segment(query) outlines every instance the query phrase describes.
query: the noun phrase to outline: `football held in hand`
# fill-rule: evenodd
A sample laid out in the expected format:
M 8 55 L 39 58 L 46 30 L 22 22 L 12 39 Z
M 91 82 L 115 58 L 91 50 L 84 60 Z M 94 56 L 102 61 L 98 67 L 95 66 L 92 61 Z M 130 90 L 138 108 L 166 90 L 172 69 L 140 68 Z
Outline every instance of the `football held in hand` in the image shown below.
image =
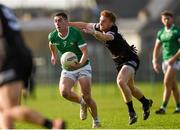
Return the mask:
M 65 52 L 61 57 L 61 64 L 63 67 L 69 69 L 67 68 L 71 68 L 69 67 L 77 63 L 78 61 L 78 59 L 75 53 L 71 52 Z

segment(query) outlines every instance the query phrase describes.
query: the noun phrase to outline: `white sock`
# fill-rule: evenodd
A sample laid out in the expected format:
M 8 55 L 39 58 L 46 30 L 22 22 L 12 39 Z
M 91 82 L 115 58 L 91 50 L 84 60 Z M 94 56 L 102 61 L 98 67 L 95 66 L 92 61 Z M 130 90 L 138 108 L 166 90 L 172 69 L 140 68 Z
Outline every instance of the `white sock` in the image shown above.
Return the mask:
M 82 105 L 86 104 L 86 103 L 83 98 L 84 97 L 81 97 L 80 104 L 84 104 Z
M 179 107 L 176 107 L 176 110 L 179 111 L 180 109 Z
M 160 108 L 164 110 L 165 112 L 166 110 L 166 108 L 162 106 Z

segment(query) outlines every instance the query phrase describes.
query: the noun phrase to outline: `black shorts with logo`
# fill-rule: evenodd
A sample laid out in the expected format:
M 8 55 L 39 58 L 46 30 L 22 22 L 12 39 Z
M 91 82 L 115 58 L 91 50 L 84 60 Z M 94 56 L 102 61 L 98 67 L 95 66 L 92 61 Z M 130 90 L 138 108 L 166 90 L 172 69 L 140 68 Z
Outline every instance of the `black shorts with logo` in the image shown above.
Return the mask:
M 0 87 L 5 84 L 16 81 L 23 81 L 25 88 L 29 87 L 28 86 L 28 83 L 31 77 L 31 76 L 33 69 L 33 64 L 31 52 L 28 50 L 27 49 L 26 53 L 22 54 L 14 54 L 14 56 L 11 56 L 6 58 L 2 67 L 0 70 Z
M 115 65 L 118 72 L 120 71 L 123 66 L 123 65 L 127 65 L 132 67 L 133 69 L 134 67 L 135 73 L 136 73 L 139 67 L 140 62 L 139 59 L 132 59 L 128 60 L 122 63 L 115 62 Z

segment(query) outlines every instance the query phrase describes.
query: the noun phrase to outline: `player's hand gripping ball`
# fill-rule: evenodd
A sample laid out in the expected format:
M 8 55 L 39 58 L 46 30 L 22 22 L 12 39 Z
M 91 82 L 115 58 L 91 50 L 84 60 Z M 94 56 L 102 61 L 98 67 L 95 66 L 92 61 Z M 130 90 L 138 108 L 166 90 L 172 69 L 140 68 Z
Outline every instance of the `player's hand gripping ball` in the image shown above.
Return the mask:
M 78 59 L 75 53 L 71 52 L 65 52 L 61 57 L 61 66 L 62 64 L 63 68 L 68 69 L 70 69 L 71 65 L 72 67 L 73 65 L 78 63 Z

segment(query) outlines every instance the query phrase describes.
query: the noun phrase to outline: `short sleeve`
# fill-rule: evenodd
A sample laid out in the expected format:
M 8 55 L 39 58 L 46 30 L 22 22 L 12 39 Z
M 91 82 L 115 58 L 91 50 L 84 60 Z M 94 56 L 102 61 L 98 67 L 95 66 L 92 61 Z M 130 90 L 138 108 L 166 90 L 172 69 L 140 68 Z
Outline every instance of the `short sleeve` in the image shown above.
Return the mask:
M 110 30 L 106 32 L 106 34 L 111 35 L 113 37 L 113 41 L 117 36 L 118 38 L 117 34 L 118 36 L 118 29 L 116 25 L 113 25 L 110 29 Z
M 110 34 L 114 36 L 115 36 L 115 32 L 111 31 L 107 31 L 109 32 L 106 32 L 106 34 Z
M 105 34 L 112 35 L 113 39 L 114 40 L 116 36 L 116 33 L 112 31 L 107 31 L 109 32 L 105 32 L 107 33 Z
M 93 29 L 97 31 L 100 31 L 100 24 L 98 23 L 96 23 L 93 25 Z
M 160 39 L 161 31 L 158 31 L 157 35 L 156 36 L 156 43 L 161 43 L 161 37 Z
M 49 44 L 52 44 L 53 45 L 52 37 L 52 33 L 49 33 L 48 38 Z
M 180 28 L 178 28 L 178 41 L 180 44 Z
M 86 43 L 85 42 L 85 41 L 83 37 L 81 32 L 78 30 L 77 31 L 77 43 L 79 48 L 83 47 L 84 46 L 88 44 Z

